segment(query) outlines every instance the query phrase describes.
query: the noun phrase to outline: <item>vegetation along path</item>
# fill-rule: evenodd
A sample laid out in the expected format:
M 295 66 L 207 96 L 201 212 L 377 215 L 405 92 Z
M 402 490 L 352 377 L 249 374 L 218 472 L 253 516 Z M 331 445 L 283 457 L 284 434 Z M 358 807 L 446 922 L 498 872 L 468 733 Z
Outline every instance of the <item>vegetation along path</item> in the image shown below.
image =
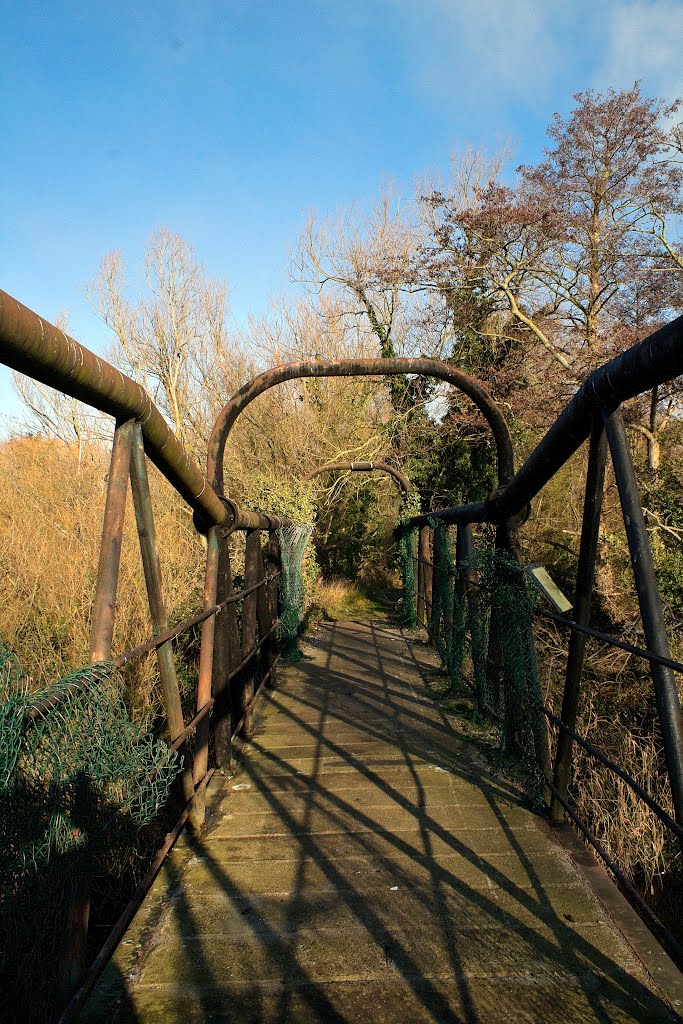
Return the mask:
M 131 1024 L 215 1022 L 417 1022 L 662 1022 L 677 1018 L 596 894 L 579 862 L 590 857 L 559 841 L 542 818 L 531 812 L 514 786 L 488 771 L 476 749 L 451 726 L 422 683 L 419 662 L 426 649 L 381 621 L 326 624 L 304 645 L 305 659 L 281 673 L 281 687 L 272 693 L 237 773 L 212 781 L 213 815 L 201 839 L 188 836 L 176 847 L 81 1019 Z

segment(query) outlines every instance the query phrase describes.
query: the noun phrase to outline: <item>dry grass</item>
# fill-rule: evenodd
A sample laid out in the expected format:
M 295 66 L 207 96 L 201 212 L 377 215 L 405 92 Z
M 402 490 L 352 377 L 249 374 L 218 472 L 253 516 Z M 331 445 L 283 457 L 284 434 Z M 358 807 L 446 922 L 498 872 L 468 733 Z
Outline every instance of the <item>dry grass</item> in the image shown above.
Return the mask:
M 0 636 L 16 653 L 32 688 L 40 687 L 87 662 L 92 608 L 110 453 L 95 447 L 80 461 L 77 450 L 58 441 L 28 438 L 8 441 L 0 447 L 0 570 L 5 585 L 0 609 Z M 204 554 L 185 506 L 159 474 L 150 466 L 150 481 L 169 617 L 173 623 L 201 606 Z M 121 561 L 113 652 L 119 653 L 148 639 L 152 634 L 132 505 L 129 494 Z M 151 722 L 159 712 L 155 659 L 151 657 L 126 670 L 126 700 L 137 721 Z
M 640 883 L 653 894 L 658 882 L 680 865 L 680 849 L 665 826 L 625 782 L 577 748 L 575 753 L 572 797 L 580 817 L 588 823 L 608 852 L 630 881 Z M 598 714 L 593 703 L 589 702 L 579 727 L 581 734 L 601 749 L 605 749 L 605 736 L 615 736 L 606 752 L 621 767 L 673 818 L 674 812 L 670 788 L 664 767 L 663 755 L 654 732 L 638 734 L 612 718 L 608 721 Z
M 324 579 L 317 578 L 308 617 L 309 622 L 323 618 L 329 620 L 343 620 L 356 617 L 381 614 L 385 610 L 352 581 L 339 578 Z

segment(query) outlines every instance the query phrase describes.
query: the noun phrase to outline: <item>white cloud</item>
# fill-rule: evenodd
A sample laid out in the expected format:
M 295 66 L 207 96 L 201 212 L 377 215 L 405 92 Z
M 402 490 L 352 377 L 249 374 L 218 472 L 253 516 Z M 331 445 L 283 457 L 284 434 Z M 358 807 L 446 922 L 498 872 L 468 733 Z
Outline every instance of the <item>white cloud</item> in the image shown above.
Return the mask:
M 441 98 L 451 106 L 461 104 L 470 109 L 514 100 L 543 106 L 545 97 L 559 85 L 565 87 L 568 66 L 573 60 L 566 44 L 567 6 L 542 0 L 423 0 L 418 4 L 411 0 L 390 0 L 389 4 L 401 24 L 408 73 L 418 89 L 436 99 Z
M 433 100 L 473 109 L 518 103 L 536 111 L 570 108 L 572 94 L 593 86 L 601 90 L 612 84 L 618 88 L 631 86 L 636 79 L 643 78 L 646 92 L 667 98 L 683 93 L 683 0 L 420 0 L 385 0 L 399 26 L 399 35 L 403 40 L 405 69 L 415 88 Z
M 596 85 L 603 88 L 609 85 L 628 87 L 637 79 L 642 79 L 645 93 L 671 99 L 683 94 L 683 3 L 679 0 L 653 0 L 646 2 L 612 4 L 606 24 L 607 40 L 603 60 L 596 73 Z

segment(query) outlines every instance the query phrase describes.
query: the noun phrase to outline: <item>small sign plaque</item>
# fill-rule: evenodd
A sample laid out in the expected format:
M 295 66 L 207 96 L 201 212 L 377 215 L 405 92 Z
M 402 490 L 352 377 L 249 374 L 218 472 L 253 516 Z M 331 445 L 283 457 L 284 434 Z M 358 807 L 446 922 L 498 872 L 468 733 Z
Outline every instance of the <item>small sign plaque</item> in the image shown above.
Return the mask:
M 563 614 L 571 610 L 572 605 L 552 579 L 545 567 L 539 563 L 532 563 L 526 566 L 526 570 L 531 576 L 536 584 L 545 596 L 559 613 Z

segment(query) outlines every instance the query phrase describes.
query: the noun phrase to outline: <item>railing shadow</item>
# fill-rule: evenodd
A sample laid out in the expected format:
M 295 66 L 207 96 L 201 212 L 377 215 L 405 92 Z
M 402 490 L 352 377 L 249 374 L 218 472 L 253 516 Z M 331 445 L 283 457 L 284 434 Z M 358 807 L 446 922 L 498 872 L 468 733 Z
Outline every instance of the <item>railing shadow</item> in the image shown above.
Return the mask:
M 436 730 L 424 714 L 421 733 L 413 730 L 411 693 L 397 674 L 406 663 L 385 648 L 379 632 L 367 632 L 356 664 L 334 646 L 335 628 L 331 628 L 325 666 L 303 662 L 296 667 L 299 683 L 269 697 L 278 718 L 311 739 L 305 759 L 267 748 L 268 729 L 256 736 L 243 762 L 238 791 L 258 795 L 266 809 L 248 810 L 200 838 L 188 838 L 195 868 L 171 874 L 174 922 L 161 935 L 177 959 L 172 970 L 167 963 L 164 984 L 153 974 L 147 984 L 163 999 L 168 1022 L 220 1021 L 287 1024 L 297 1020 L 343 1023 L 383 1020 L 384 1007 L 368 1002 L 372 989 L 382 998 L 383 985 L 400 983 L 413 1020 L 481 1024 L 498 1008 L 501 1020 L 514 1019 L 523 991 L 531 994 L 543 1020 L 612 1021 L 621 1010 L 634 1023 L 671 1019 L 668 1008 L 636 977 L 563 920 L 509 813 L 518 803 L 515 790 L 452 753 L 460 738 L 441 722 Z M 465 830 L 457 836 L 442 824 L 425 780 L 425 756 L 447 778 L 478 783 L 496 833 L 505 835 L 510 851 L 508 868 L 468 843 Z M 328 733 L 331 723 L 394 745 L 390 756 L 364 757 Z M 385 730 L 354 715 L 348 687 L 363 707 L 383 702 Z M 372 787 L 373 798 L 359 807 L 351 788 L 335 788 L 343 773 Z M 400 827 L 391 827 L 391 812 L 401 817 Z M 324 757 L 334 757 L 341 769 L 330 768 Z M 231 814 L 229 796 L 223 808 Z

